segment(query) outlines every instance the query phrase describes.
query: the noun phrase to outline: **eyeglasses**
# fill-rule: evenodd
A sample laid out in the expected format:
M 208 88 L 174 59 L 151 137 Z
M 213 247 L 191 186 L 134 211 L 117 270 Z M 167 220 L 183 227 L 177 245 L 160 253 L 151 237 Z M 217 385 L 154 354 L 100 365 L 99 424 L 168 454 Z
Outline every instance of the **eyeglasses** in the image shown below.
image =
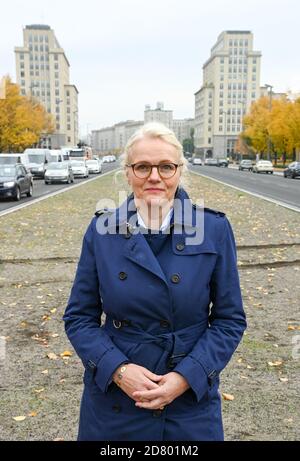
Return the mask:
M 145 163 L 136 163 L 134 164 L 127 164 L 126 167 L 131 167 L 135 176 L 140 179 L 145 179 L 149 177 L 152 173 L 153 166 L 157 169 L 159 176 L 163 179 L 169 179 L 173 177 L 176 173 L 178 167 L 184 165 L 182 164 L 168 163 L 164 163 L 156 165 Z

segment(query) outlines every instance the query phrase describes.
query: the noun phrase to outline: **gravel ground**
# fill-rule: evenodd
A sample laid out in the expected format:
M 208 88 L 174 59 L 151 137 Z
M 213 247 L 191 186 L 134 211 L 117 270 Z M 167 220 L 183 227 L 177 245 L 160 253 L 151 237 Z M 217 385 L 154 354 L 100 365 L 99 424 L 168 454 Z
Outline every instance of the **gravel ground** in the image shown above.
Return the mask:
M 122 188 L 122 178 L 115 184 L 112 174 L 88 184 L 1 218 L 0 223 L 0 290 L 0 440 L 76 440 L 80 398 L 82 389 L 82 366 L 64 334 L 62 318 L 74 276 L 83 234 L 94 212 L 99 199 L 106 197 L 118 201 L 117 190 Z M 248 321 L 248 329 L 230 364 L 222 374 L 221 392 L 233 396 L 233 400 L 223 400 L 224 429 L 226 440 L 298 440 L 300 435 L 299 397 L 300 393 L 300 321 L 299 310 L 300 288 L 300 217 L 297 213 L 218 184 L 208 179 L 188 174 L 185 186 L 193 199 L 202 198 L 207 206 L 226 212 L 233 226 L 237 242 L 241 282 Z

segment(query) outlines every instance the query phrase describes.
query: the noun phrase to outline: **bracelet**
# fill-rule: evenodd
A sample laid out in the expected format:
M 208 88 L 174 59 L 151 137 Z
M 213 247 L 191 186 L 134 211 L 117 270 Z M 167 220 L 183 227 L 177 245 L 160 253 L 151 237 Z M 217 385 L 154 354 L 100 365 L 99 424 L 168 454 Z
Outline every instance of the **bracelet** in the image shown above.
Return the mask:
M 120 370 L 117 375 L 117 376 L 119 379 L 119 381 L 117 381 L 117 384 L 120 388 L 122 377 L 123 379 L 123 374 L 126 370 L 127 368 L 126 366 L 122 366 Z

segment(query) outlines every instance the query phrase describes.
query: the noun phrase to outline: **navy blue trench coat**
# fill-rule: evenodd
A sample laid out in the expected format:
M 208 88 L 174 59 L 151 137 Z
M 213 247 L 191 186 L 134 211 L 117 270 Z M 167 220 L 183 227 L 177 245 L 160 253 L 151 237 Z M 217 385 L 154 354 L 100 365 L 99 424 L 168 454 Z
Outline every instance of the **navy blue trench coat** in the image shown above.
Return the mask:
M 191 204 L 185 191 L 180 188 L 175 195 L 179 202 L 190 202 L 192 213 L 192 228 L 197 225 L 197 214 L 202 213 L 204 234 L 203 242 L 187 245 L 187 237 L 192 231 L 185 226 L 181 232 L 175 231 L 185 216 L 174 212 L 169 233 L 158 255 L 153 252 L 144 235 L 129 223 L 135 211 L 128 211 L 133 202 L 132 195 L 119 209 L 97 213 L 91 222 L 85 235 L 81 254 L 74 283 L 64 317 L 66 332 L 85 368 L 84 377 L 84 389 L 81 404 L 78 440 L 118 441 L 182 441 L 223 440 L 223 432 L 220 395 L 218 390 L 220 373 L 230 359 L 241 339 L 246 323 L 242 302 L 237 267 L 235 242 L 230 224 L 224 213 L 205 208 L 201 210 Z M 143 366 L 157 374 L 165 374 L 171 371 L 179 372 L 188 381 L 190 388 L 162 410 L 152 410 L 137 408 L 134 401 L 125 394 L 111 379 L 115 370 L 125 361 Z M 106 314 L 105 323 L 101 322 L 102 313 Z M 117 233 L 110 232 L 115 225 Z

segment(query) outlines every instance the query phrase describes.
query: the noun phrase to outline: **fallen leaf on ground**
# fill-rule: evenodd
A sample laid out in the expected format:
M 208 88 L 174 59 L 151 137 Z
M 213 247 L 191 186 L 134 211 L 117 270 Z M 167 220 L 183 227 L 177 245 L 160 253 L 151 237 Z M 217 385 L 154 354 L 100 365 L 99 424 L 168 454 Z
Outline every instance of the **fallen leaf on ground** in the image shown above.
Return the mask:
M 44 370 L 40 373 L 44 374 L 48 374 L 48 370 Z
M 50 353 L 46 355 L 48 356 L 47 357 L 51 360 L 57 360 L 58 356 L 54 353 Z
M 57 308 L 54 308 L 49 311 L 52 313 L 52 314 L 56 312 L 57 310 Z
M 234 400 L 234 396 L 230 394 L 224 393 L 222 393 L 222 396 L 224 400 L 232 401 Z
M 65 351 L 59 355 L 62 357 L 71 357 L 73 355 L 72 352 L 68 351 Z
M 288 382 L 288 378 L 281 377 L 283 378 L 279 378 L 280 381 L 285 383 Z
M 282 365 L 283 362 L 281 361 L 277 361 L 273 362 L 268 362 L 268 365 L 272 367 L 276 367 Z
M 14 420 L 18 422 L 23 421 L 26 419 L 26 416 L 16 416 L 18 417 L 13 417 Z
M 30 417 L 36 417 L 37 416 L 37 412 L 32 412 L 27 415 Z
M 56 338 L 60 336 L 57 334 L 52 334 L 51 336 L 52 338 Z
M 42 388 L 40 389 L 34 389 L 34 392 L 38 394 L 44 391 L 46 389 Z

